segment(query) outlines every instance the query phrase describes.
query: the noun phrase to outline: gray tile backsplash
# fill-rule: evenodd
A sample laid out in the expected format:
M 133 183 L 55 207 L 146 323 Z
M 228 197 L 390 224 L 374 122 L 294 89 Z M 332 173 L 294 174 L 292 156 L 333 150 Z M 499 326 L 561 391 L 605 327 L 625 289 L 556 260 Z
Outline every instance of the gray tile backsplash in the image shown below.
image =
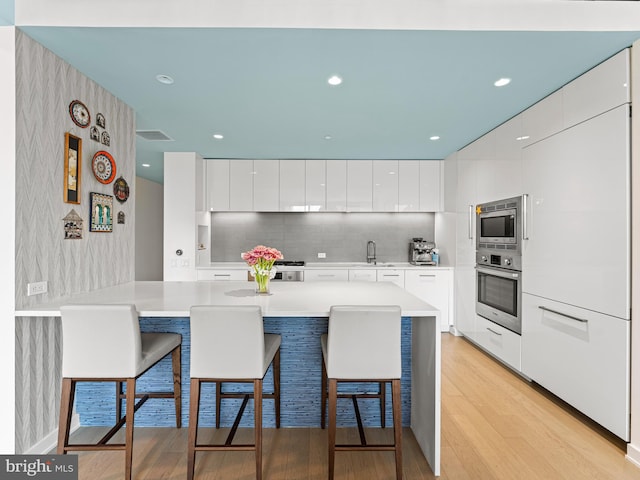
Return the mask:
M 240 254 L 259 244 L 279 248 L 287 260 L 303 260 L 309 262 L 355 262 L 366 261 L 366 244 L 368 240 L 376 241 L 377 257 L 379 262 L 396 262 L 408 260 L 408 243 L 414 237 L 422 237 L 428 240 L 434 240 L 435 226 L 435 215 L 431 213 L 292 213 L 279 213 L 222 212 L 211 214 L 211 250 L 213 262 L 241 261 Z M 326 259 L 317 259 L 318 252 L 326 253 Z

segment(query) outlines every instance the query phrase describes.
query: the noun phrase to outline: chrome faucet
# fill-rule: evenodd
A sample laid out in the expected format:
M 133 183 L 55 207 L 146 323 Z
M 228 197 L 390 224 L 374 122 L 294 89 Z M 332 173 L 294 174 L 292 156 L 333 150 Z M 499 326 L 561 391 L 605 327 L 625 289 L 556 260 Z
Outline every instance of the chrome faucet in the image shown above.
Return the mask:
M 367 242 L 367 253 L 366 260 L 367 258 L 367 263 L 372 263 L 375 265 L 377 261 L 376 258 L 376 244 L 375 242 L 371 240 Z

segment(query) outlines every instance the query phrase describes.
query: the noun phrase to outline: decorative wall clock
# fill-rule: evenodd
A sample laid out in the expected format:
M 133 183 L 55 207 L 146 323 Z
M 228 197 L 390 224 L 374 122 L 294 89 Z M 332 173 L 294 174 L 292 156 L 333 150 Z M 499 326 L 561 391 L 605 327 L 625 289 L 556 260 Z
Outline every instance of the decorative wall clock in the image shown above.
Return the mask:
M 101 150 L 95 153 L 92 162 L 92 169 L 95 177 L 101 184 L 109 184 L 114 180 L 116 173 L 116 163 L 110 153 Z
M 90 113 L 88 109 L 81 101 L 77 100 L 73 100 L 69 106 L 69 111 L 71 118 L 76 125 L 82 128 L 86 128 L 89 126 L 91 118 Z
M 114 195 L 118 201 L 122 203 L 126 202 L 129 197 L 129 186 L 125 180 L 122 176 L 115 180 L 113 189 L 114 191 Z

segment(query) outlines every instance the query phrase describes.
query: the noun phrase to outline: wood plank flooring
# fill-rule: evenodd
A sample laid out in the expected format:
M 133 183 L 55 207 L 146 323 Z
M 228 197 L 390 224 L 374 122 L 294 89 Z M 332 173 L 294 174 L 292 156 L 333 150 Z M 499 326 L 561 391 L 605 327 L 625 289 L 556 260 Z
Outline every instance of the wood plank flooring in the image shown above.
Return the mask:
M 626 444 L 618 439 L 541 388 L 526 381 L 463 339 L 442 334 L 442 439 L 441 478 L 448 480 L 537 479 L 552 480 L 557 479 L 640 480 L 640 469 L 624 459 Z M 319 480 L 327 477 L 326 430 L 305 428 L 264 429 L 264 480 Z M 138 428 L 135 433 L 133 473 L 136 480 L 186 479 L 186 429 L 154 428 Z M 336 480 L 389 480 L 394 478 L 393 454 L 388 452 L 341 452 L 336 456 Z M 196 478 L 200 480 L 242 480 L 254 478 L 254 458 L 252 452 L 226 452 L 222 453 L 198 453 L 196 461 Z M 79 454 L 79 480 L 120 480 L 124 473 L 123 452 L 84 452 Z M 435 479 L 409 428 L 403 431 L 404 475 L 407 480 Z M 389 441 L 392 430 L 371 429 L 367 432 L 370 443 Z M 81 428 L 74 436 L 74 442 L 98 435 L 95 428 Z M 202 439 L 223 437 L 225 430 L 202 429 Z M 339 429 L 344 441 L 357 441 L 356 429 Z M 245 429 L 238 432 L 237 441 L 252 441 L 252 429 Z

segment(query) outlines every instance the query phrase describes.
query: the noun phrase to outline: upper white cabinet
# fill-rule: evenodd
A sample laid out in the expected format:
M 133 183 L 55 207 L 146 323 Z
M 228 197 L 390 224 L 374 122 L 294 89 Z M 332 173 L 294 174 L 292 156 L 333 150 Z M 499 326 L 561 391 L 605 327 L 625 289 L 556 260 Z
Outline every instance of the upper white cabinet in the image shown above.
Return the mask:
M 630 93 L 629 50 L 626 49 L 592 69 L 562 88 L 564 112 L 564 128 L 570 127 L 620 105 L 630 102 Z
M 560 131 L 564 127 L 562 91 L 558 90 L 540 101 L 529 108 L 522 113 L 522 142 L 523 146 L 531 144 Z
M 373 176 L 373 206 L 372 210 L 376 212 L 397 212 L 399 209 L 399 162 L 396 160 L 378 160 L 372 162 Z
M 280 163 L 279 160 L 253 160 L 253 173 L 254 177 L 253 184 L 253 211 L 279 211 L 279 195 L 280 191 L 279 178 L 279 167 Z
M 420 161 L 419 176 L 420 180 L 419 191 L 420 198 L 419 203 L 419 211 L 426 212 L 437 212 L 442 210 L 442 161 L 435 161 L 427 160 L 425 161 Z
M 326 210 L 336 212 L 347 212 L 347 160 L 326 160 Z
M 303 160 L 284 160 L 280 162 L 280 169 L 279 173 L 280 177 L 279 184 L 280 188 L 279 197 L 279 211 L 289 211 L 300 212 L 306 210 L 305 186 L 306 178 L 306 162 Z
M 206 173 L 206 186 L 207 210 L 216 211 L 229 211 L 230 203 L 230 160 L 209 160 L 204 162 Z
M 306 167 L 305 172 L 305 201 L 306 211 L 314 212 L 327 210 L 327 191 L 326 187 L 327 181 L 327 160 L 305 160 Z M 346 184 L 345 186 L 345 194 L 346 192 Z
M 234 160 L 229 161 L 229 211 L 253 211 L 254 207 L 253 202 L 253 185 L 254 177 L 253 160 Z
M 421 161 L 417 160 L 400 160 L 398 163 L 398 211 L 403 212 L 416 212 L 420 210 L 420 192 L 421 182 L 420 173 Z
M 373 209 L 373 172 L 371 160 L 354 160 L 347 162 L 347 211 L 354 212 L 371 212 Z

